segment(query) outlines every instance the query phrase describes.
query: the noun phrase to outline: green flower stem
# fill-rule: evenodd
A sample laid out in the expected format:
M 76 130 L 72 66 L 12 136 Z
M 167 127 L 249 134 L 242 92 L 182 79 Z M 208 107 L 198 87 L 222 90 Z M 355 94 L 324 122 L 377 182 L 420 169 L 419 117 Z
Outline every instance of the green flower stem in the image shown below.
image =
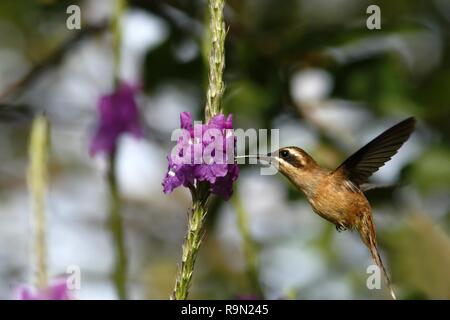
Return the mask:
M 205 109 L 205 120 L 207 121 L 215 115 L 222 112 L 221 101 L 225 87 L 222 79 L 224 66 L 225 66 L 225 54 L 224 47 L 226 32 L 223 16 L 224 0 L 210 0 L 209 3 L 210 27 L 210 32 L 209 36 L 210 42 L 210 51 L 208 60 L 209 62 L 209 79 L 207 93 L 207 97 Z
M 32 126 L 29 149 L 30 161 L 28 172 L 28 183 L 31 194 L 32 220 L 32 230 L 33 234 L 32 241 L 34 249 L 35 284 L 37 288 L 44 288 L 48 285 L 47 262 L 46 237 L 46 226 L 45 203 L 48 175 L 47 167 L 49 150 L 50 143 L 49 124 L 45 116 L 41 115 L 35 118 Z
M 175 300 L 186 300 L 188 296 L 196 259 L 204 234 L 204 224 L 207 213 L 207 202 L 209 195 L 209 193 L 205 187 L 203 195 L 198 193 L 196 190 L 191 190 L 193 199 L 193 204 L 188 217 L 188 229 L 186 238 L 182 248 L 182 257 L 173 294 L 171 298 Z
M 111 29 L 113 37 L 113 42 L 114 64 L 115 70 L 114 68 L 114 73 L 115 81 L 118 81 L 120 78 L 121 53 L 122 33 L 121 31 L 122 27 L 122 17 L 127 5 L 127 0 L 115 0 L 115 6 L 113 16 L 111 20 Z
M 254 291 L 253 293 L 257 295 L 260 298 L 264 298 L 262 289 L 260 285 L 259 278 L 257 253 L 257 249 L 255 244 L 250 234 L 250 232 L 247 214 L 240 198 L 237 193 L 233 196 L 232 201 L 236 212 L 238 229 L 241 235 L 244 253 L 246 260 L 246 270 L 251 286 Z
M 127 6 L 127 0 L 115 0 L 115 6 L 113 16 L 111 20 L 111 26 L 110 26 L 113 37 L 113 42 L 114 64 L 114 80 L 117 87 L 120 80 L 121 53 L 122 37 L 122 20 L 123 14 Z
M 209 198 L 209 185 L 204 183 L 199 183 L 195 188 L 191 188 L 193 203 L 188 219 L 188 228 L 186 237 L 182 249 L 182 259 L 179 267 L 176 281 L 174 291 L 171 298 L 177 300 L 185 300 L 188 296 L 196 259 L 202 240 L 204 233 L 204 224 L 208 209 L 207 203 Z M 207 93 L 207 99 L 205 107 L 205 119 L 206 123 L 211 117 L 221 112 L 221 100 L 224 90 L 224 84 L 222 78 L 225 61 L 224 43 L 226 34 L 223 16 L 224 0 L 209 0 L 210 26 L 210 31 L 209 78 Z
M 124 230 L 120 196 L 118 188 L 117 179 L 115 171 L 116 165 L 116 151 L 115 149 L 109 157 L 107 177 L 109 192 L 110 225 L 115 251 L 115 265 L 113 275 L 114 282 L 119 299 L 123 300 L 127 299 L 127 290 L 126 286 L 127 280 L 127 259 L 124 236 Z M 110 28 L 113 36 L 114 71 L 114 84 L 116 89 L 120 82 L 121 51 L 122 37 L 122 20 L 123 14 L 127 6 L 127 0 L 115 0 L 115 6 Z
M 115 267 L 113 275 L 114 282 L 119 299 L 123 300 L 127 299 L 127 290 L 126 286 L 127 274 L 127 258 L 124 237 L 124 230 L 121 209 L 121 203 L 115 171 L 116 163 L 116 152 L 114 152 L 110 155 L 109 160 L 107 178 L 109 190 L 109 197 L 110 225 L 115 251 Z

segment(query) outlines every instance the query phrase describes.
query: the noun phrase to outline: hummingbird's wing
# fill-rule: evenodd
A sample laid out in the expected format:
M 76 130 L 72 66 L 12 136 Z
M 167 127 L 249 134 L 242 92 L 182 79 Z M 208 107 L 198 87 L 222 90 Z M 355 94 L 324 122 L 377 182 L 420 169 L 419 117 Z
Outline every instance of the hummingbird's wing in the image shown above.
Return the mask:
M 398 150 L 409 137 L 414 129 L 416 121 L 414 117 L 410 117 L 395 125 L 382 133 L 352 155 L 339 166 L 335 171 L 341 173 L 358 186 L 366 182 L 368 178 L 388 161 L 396 154 Z

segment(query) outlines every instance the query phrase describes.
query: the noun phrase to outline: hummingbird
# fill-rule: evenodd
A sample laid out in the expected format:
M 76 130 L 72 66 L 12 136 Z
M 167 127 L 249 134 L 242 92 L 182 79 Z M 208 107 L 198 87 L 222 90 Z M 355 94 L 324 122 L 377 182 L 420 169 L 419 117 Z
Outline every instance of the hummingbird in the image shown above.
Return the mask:
M 383 263 L 377 247 L 375 225 L 373 220 L 371 207 L 365 195 L 368 178 L 394 156 L 402 145 L 406 142 L 414 130 L 416 121 L 414 117 L 410 117 L 389 128 L 350 156 L 333 171 L 322 167 L 304 150 L 296 146 L 285 147 L 266 155 L 253 155 L 239 156 L 235 158 L 249 158 L 253 157 L 276 165 L 278 171 L 294 184 L 297 189 L 304 193 L 314 212 L 335 225 L 338 231 L 349 230 L 356 230 L 359 234 L 362 241 L 368 248 L 374 262 L 382 271 L 387 286 L 393 299 L 396 299 L 389 276 Z

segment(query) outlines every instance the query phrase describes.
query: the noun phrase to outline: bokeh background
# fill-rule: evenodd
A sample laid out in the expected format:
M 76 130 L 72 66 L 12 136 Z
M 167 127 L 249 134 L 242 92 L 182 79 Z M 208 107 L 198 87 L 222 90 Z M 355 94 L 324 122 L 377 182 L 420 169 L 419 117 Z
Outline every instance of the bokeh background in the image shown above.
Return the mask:
M 450 298 L 450 2 L 445 0 L 383 1 L 347 0 L 229 0 L 224 13 L 227 25 L 224 109 L 233 114 L 235 128 L 280 128 L 280 145 L 300 145 L 323 165 L 332 168 L 381 131 L 405 117 L 415 115 L 420 123 L 415 133 L 393 160 L 372 177 L 374 182 L 391 186 L 367 192 L 374 209 L 379 244 L 400 299 Z M 113 12 L 113 0 L 60 1 L 54 0 L 0 1 L 0 298 L 11 299 L 13 286 L 30 280 L 30 214 L 26 175 L 28 159 L 27 146 L 32 115 L 43 110 L 52 121 L 51 177 L 47 211 L 48 225 L 49 272 L 52 276 L 63 275 L 69 265 L 79 265 L 82 272 L 81 289 L 73 294 L 80 299 L 116 299 L 111 279 L 114 252 L 107 224 L 107 194 L 104 159 L 89 157 L 88 148 L 97 117 L 96 106 L 99 96 L 111 90 L 113 81 L 113 58 L 108 20 Z M 202 119 L 207 78 L 205 41 L 207 34 L 206 0 L 131 0 L 124 16 L 121 75 L 125 80 L 143 85 L 139 101 L 146 129 L 145 140 L 124 136 L 120 142 L 117 171 L 123 200 L 127 251 L 129 255 L 129 286 L 132 299 L 167 299 L 173 289 L 176 268 L 180 258 L 190 200 L 188 192 L 180 189 L 169 195 L 162 194 L 161 182 L 166 170 L 166 153 L 172 148 L 171 131 L 179 126 L 179 112 L 190 111 Z M 236 221 L 236 206 L 248 217 L 251 236 L 257 250 L 259 283 L 267 299 L 389 299 L 387 291 L 366 289 L 366 269 L 372 259 L 356 233 L 336 231 L 333 226 L 313 213 L 303 196 L 294 190 L 282 176 L 261 176 L 256 166 L 245 166 L 237 183 L 233 202 L 215 201 L 208 218 L 206 236 L 196 265 L 191 298 L 228 299 L 253 296 L 256 292 L 247 275 L 241 236 Z M 81 6 L 82 30 L 66 29 L 66 8 L 75 2 Z M 381 30 L 366 29 L 366 8 L 373 3 L 381 7 Z

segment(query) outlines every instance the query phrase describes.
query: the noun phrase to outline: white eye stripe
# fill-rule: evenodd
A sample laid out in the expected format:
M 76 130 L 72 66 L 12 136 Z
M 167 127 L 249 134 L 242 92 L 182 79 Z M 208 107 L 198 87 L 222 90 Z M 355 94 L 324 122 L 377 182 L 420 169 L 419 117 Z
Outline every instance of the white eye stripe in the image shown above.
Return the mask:
M 297 152 L 293 151 L 294 152 L 290 151 L 290 155 L 289 157 L 285 159 L 286 158 L 279 157 L 278 160 L 280 163 L 284 163 L 285 165 L 294 167 L 298 168 L 300 167 L 304 167 L 306 163 L 305 159 L 303 155 Z
M 294 149 L 287 149 L 291 154 L 295 155 L 299 155 L 298 151 Z
M 302 163 L 304 158 L 303 154 L 302 154 L 295 150 L 289 149 L 289 152 L 296 158 L 302 161 Z

